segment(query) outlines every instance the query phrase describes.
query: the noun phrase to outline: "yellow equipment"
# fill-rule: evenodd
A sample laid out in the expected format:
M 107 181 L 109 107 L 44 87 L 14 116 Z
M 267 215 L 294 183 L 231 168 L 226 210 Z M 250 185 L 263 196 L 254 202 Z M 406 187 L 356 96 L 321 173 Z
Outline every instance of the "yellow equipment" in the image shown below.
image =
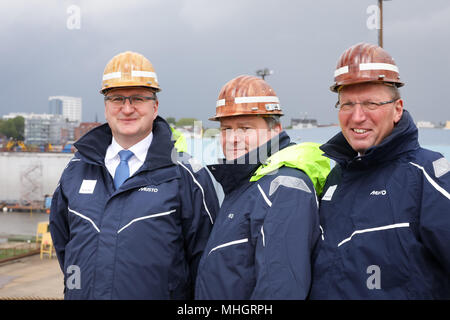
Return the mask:
M 23 150 L 21 151 L 26 151 L 27 148 L 26 148 L 25 144 L 21 141 L 10 140 L 7 144 L 6 146 L 6 150 L 9 151 L 13 150 L 14 148 L 19 147 Z
M 36 243 L 40 242 L 42 240 L 43 234 L 48 232 L 49 222 L 39 222 L 37 226 L 36 239 Z
M 43 259 L 43 254 L 47 253 L 48 254 L 50 259 L 52 258 L 52 256 L 54 249 L 52 240 L 50 232 L 47 232 L 43 234 L 42 239 L 40 250 L 40 259 Z

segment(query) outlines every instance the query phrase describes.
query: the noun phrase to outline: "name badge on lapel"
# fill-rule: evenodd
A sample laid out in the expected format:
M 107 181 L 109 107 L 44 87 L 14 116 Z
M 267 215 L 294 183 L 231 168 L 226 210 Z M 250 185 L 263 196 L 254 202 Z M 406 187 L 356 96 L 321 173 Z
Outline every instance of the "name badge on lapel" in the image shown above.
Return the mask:
M 81 194 L 92 194 L 94 191 L 97 180 L 83 180 L 79 192 Z

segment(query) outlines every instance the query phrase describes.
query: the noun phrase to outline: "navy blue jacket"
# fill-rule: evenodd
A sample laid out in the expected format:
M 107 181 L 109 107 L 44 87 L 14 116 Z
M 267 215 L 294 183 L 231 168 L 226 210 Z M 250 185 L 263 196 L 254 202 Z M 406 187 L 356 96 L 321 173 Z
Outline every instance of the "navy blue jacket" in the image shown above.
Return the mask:
M 117 191 L 114 186 L 113 179 L 104 164 L 105 153 L 112 139 L 111 129 L 105 124 L 90 131 L 75 144 L 78 151 L 65 169 L 53 197 L 50 216 L 50 228 L 59 263 L 65 276 L 65 299 L 193 299 L 193 291 L 198 263 L 207 241 L 218 207 L 218 201 L 208 172 L 186 157 L 173 151 L 170 126 L 158 116 L 153 125 L 153 138 L 144 163 L 139 170 L 125 181 Z M 74 268 L 78 268 L 81 282 L 77 287 L 74 277 Z
M 309 292 L 311 280 L 311 257 L 313 248 L 320 235 L 317 201 L 313 184 L 305 173 L 294 168 L 282 167 L 272 174 L 265 176 L 254 182 L 249 181 L 252 175 L 261 164 L 265 155 L 259 150 L 267 150 L 267 156 L 271 154 L 271 142 L 251 152 L 234 162 L 208 166 L 211 172 L 224 188 L 225 197 L 199 266 L 196 287 L 196 299 L 304 299 Z M 271 141 L 280 140 L 279 148 L 283 149 L 291 143 L 287 133 L 283 132 Z M 257 157 L 260 152 L 262 157 Z
M 390 135 L 378 145 L 368 149 L 365 155 L 358 157 L 340 132 L 321 148 L 327 156 L 338 162 L 328 177 L 320 205 L 320 223 L 323 230 L 323 241 L 319 241 L 313 271 L 312 299 L 437 299 L 450 298 L 450 164 L 441 154 L 420 147 L 418 141 L 418 131 L 409 113 L 405 109 L 403 116 Z

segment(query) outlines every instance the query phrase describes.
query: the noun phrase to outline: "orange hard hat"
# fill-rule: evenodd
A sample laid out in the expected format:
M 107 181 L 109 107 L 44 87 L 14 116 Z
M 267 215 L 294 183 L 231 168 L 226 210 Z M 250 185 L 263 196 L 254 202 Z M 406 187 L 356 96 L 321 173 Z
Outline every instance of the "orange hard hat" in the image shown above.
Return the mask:
M 368 82 L 390 83 L 398 87 L 404 86 L 404 83 L 400 81 L 399 70 L 390 54 L 382 48 L 376 45 L 365 43 L 359 43 L 351 47 L 344 52 L 339 59 L 334 74 L 334 79 L 335 83 L 330 87 L 331 91 L 338 92 L 339 88 L 346 85 Z
M 242 75 L 233 79 L 224 85 L 221 90 L 216 105 L 216 115 L 209 120 L 219 121 L 220 118 L 233 116 L 246 115 L 283 115 L 278 98 L 275 92 L 271 86 L 261 78 L 246 75 Z
M 160 89 L 155 71 L 150 61 L 141 54 L 129 51 L 126 51 L 115 56 L 109 61 L 104 70 L 102 81 L 102 88 L 100 92 L 104 94 L 106 90 L 113 88 L 126 87 L 146 87 L 151 88 L 158 92 Z

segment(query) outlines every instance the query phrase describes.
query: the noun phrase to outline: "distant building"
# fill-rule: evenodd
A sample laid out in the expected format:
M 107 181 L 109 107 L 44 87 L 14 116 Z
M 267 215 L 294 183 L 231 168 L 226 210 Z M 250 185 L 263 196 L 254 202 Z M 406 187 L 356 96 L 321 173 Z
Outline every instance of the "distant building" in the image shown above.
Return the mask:
M 82 100 L 80 97 L 58 96 L 49 96 L 49 110 L 50 114 L 61 115 L 70 122 L 75 122 L 79 124 L 82 120 Z
M 435 128 L 435 126 L 432 122 L 428 121 L 418 121 L 416 125 L 419 128 Z
M 85 134 L 92 129 L 96 127 L 101 125 L 101 123 L 97 122 L 81 122 L 79 126 L 74 129 L 74 140 L 76 141 Z
M 308 119 L 306 118 L 302 119 L 298 119 L 292 118 L 291 121 L 291 125 L 292 129 L 293 129 L 314 128 L 318 126 L 317 120 L 315 119 Z
M 62 130 L 65 126 L 66 122 L 62 115 L 46 114 L 34 114 L 32 113 L 24 116 L 25 121 L 24 132 L 25 144 L 38 145 L 44 145 L 48 143 L 53 144 L 62 144 Z
M 450 121 L 446 121 L 446 124 L 445 129 L 450 129 Z
M 49 113 L 52 114 L 62 115 L 63 113 L 63 100 L 54 98 L 55 97 L 50 97 L 49 100 Z M 54 99 L 51 99 L 52 98 Z
M 74 121 L 70 121 L 63 117 L 63 115 L 55 114 L 17 113 L 10 113 L 2 117 L 6 120 L 20 116 L 25 119 L 24 128 L 24 140 L 25 144 L 40 145 L 46 145 L 47 143 L 56 144 L 64 144 L 68 141 L 74 140 L 75 134 L 75 128 L 79 126 L 79 122 Z
M 61 136 L 62 134 L 61 140 L 61 144 L 65 144 L 67 141 L 71 141 L 75 139 L 75 128 L 79 126 L 79 122 L 75 121 L 69 121 L 66 119 L 65 118 L 65 123 L 62 129 L 62 131 Z

